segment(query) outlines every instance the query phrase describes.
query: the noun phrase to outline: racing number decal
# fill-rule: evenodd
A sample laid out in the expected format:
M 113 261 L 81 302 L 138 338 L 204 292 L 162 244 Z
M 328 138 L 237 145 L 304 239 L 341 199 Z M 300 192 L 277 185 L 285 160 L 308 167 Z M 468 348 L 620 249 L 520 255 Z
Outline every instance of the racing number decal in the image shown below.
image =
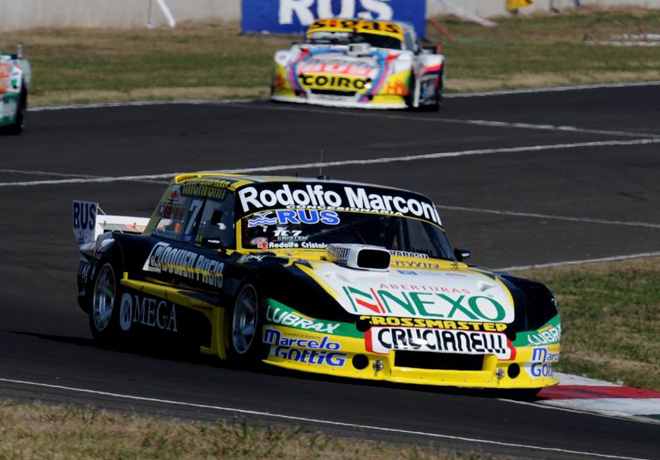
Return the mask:
M 190 235 L 195 224 L 200 210 L 202 206 L 202 200 L 196 199 L 191 202 L 189 209 L 189 216 L 188 223 L 185 230 L 184 235 Z

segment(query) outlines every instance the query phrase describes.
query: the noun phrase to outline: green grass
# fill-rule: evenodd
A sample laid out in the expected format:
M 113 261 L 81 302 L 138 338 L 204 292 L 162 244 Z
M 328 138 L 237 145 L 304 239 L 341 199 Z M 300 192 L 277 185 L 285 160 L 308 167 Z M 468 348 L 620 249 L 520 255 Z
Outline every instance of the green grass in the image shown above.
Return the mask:
M 580 374 L 635 386 L 660 390 L 660 258 L 604 264 L 590 264 L 582 266 L 553 268 L 526 272 L 521 274 L 548 284 L 557 296 L 562 317 L 562 353 L 559 370 L 575 374 Z
M 0 34 L 0 48 L 13 49 L 16 41 L 23 41 L 34 71 L 33 105 L 81 102 L 123 101 L 141 99 L 212 99 L 232 97 L 266 97 L 269 89 L 273 52 L 288 47 L 294 38 L 268 35 L 240 35 L 237 23 L 184 23 L 171 30 L 64 29 L 54 30 L 39 29 Z M 586 45 L 582 40 L 587 32 L 600 41 L 609 39 L 612 33 L 637 33 L 640 23 L 650 33 L 660 33 L 660 10 L 637 10 L 595 11 L 586 9 L 574 14 L 501 18 L 493 29 L 449 18 L 438 19 L 457 39 L 456 43 L 445 43 L 444 52 L 447 58 L 447 91 L 468 91 L 601 82 L 660 80 L 660 54 L 657 47 L 619 47 Z M 443 37 L 429 25 L 428 36 L 434 41 Z

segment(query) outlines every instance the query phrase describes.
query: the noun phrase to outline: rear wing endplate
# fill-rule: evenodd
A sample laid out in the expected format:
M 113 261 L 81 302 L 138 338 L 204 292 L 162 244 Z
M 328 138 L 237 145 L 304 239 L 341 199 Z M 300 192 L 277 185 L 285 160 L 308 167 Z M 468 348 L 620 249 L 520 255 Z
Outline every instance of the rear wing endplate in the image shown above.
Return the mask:
M 72 220 L 73 226 L 73 232 L 79 246 L 91 242 L 96 241 L 99 236 L 106 232 L 115 231 L 125 233 L 142 234 L 149 221 L 149 218 L 107 215 L 103 212 L 97 203 L 93 202 L 74 200 Z

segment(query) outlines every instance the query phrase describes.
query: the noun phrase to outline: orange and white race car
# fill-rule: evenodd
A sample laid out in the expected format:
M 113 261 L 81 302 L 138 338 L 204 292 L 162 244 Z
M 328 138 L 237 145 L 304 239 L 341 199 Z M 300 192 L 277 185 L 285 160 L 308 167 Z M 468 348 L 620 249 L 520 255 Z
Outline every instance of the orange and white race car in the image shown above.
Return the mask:
M 435 49 L 421 47 L 414 29 L 409 23 L 366 20 L 319 19 L 310 26 L 306 33 L 303 43 L 293 45 L 290 49 L 276 52 L 271 92 L 271 99 L 275 101 L 305 103 L 329 106 L 392 109 L 421 109 L 438 110 L 441 104 L 445 64 L 444 56 Z

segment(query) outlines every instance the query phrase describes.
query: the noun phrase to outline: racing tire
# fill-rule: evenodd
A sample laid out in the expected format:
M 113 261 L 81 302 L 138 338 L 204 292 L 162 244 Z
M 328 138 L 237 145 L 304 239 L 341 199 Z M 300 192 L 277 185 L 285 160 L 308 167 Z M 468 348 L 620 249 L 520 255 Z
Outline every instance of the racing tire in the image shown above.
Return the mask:
M 19 135 L 23 132 L 25 125 L 25 117 L 27 109 L 27 92 L 23 85 L 23 87 L 19 96 L 19 99 L 17 107 L 16 116 L 14 124 L 7 126 L 6 132 L 11 135 Z
M 261 335 L 264 321 L 264 314 L 260 292 L 255 283 L 249 281 L 242 284 L 235 295 L 230 301 L 231 308 L 229 308 L 226 315 L 227 323 L 226 329 L 228 338 L 227 358 L 233 365 L 253 365 L 265 357 L 265 347 L 262 343 Z
M 97 341 L 103 344 L 117 344 L 123 332 L 120 325 L 120 320 L 122 293 L 120 278 L 122 272 L 116 264 L 109 261 L 101 261 L 100 266 L 93 283 L 93 288 L 90 301 L 89 317 L 90 329 L 93 336 Z
M 411 73 L 408 88 L 408 94 L 405 98 L 405 102 L 408 110 L 411 111 L 417 110 L 414 106 L 416 80 L 415 75 Z
M 426 112 L 436 112 L 441 109 L 442 101 L 442 74 L 439 75 L 440 82 L 437 86 L 434 91 L 434 102 L 430 104 L 426 105 L 420 105 L 419 110 Z

